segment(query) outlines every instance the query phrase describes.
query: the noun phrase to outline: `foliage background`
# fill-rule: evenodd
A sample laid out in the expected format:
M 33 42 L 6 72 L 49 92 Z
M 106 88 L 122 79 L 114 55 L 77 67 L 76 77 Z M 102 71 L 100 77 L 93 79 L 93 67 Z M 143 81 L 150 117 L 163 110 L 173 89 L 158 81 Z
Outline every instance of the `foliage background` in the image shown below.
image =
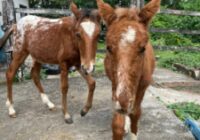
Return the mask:
M 181 16 L 162 14 L 157 14 L 153 20 L 150 28 L 172 29 L 189 30 L 200 30 L 200 17 L 188 16 Z M 171 46 L 199 47 L 200 49 L 200 35 L 187 35 L 176 33 L 150 33 L 151 41 L 154 46 Z M 160 56 L 158 63 L 158 65 L 163 67 L 172 68 L 172 63 L 177 62 L 175 63 L 180 63 L 191 67 L 200 68 L 200 52 L 190 53 L 185 52 L 161 51 L 156 51 L 156 54 Z M 163 9 L 167 8 L 172 9 L 181 10 L 196 11 L 200 11 L 200 0 L 162 0 L 161 7 Z M 32 8 L 58 8 L 65 9 L 69 8 L 70 0 L 29 0 L 30 6 Z M 79 7 L 84 8 L 96 8 L 96 0 L 73 0 Z M 121 6 L 128 7 L 130 4 L 130 0 L 103 0 L 109 3 L 113 6 Z M 104 37 L 100 39 L 104 42 Z M 145 0 L 146 3 L 150 0 Z

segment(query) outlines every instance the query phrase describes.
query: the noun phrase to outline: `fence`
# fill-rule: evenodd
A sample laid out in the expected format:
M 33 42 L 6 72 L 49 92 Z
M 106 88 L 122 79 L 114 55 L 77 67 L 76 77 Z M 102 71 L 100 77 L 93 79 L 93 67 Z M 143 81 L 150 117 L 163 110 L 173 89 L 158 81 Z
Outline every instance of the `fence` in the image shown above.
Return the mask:
M 2 2 L 3 8 L 3 18 L 4 24 L 9 24 L 9 21 L 14 20 L 16 20 L 16 13 L 26 14 L 47 15 L 53 15 L 68 16 L 71 14 L 70 10 L 62 9 L 64 10 L 58 9 L 25 9 L 21 8 L 13 9 L 14 10 L 10 9 L 9 8 L 13 8 L 12 4 L 13 4 L 12 0 L 8 0 L 8 2 L 4 1 Z M 152 28 L 151 27 L 150 32 L 155 33 L 175 33 L 191 35 L 200 35 L 200 30 L 187 30 L 169 29 Z M 200 16 L 200 12 L 193 11 L 177 10 L 166 9 L 158 11 L 161 14 L 168 14 L 182 16 Z M 164 49 L 177 50 L 177 47 L 175 46 L 163 46 L 165 47 L 159 46 L 154 47 L 160 49 L 160 48 Z M 132 4 L 134 4 L 134 3 L 140 7 L 143 5 L 143 1 L 141 2 L 140 2 L 137 0 L 131 0 Z M 187 48 L 188 51 L 191 47 L 191 51 L 199 51 L 199 49 L 194 48 L 191 46 Z M 179 51 L 181 49 L 185 49 L 183 47 L 179 47 Z M 10 10 L 9 12 L 5 12 L 5 9 Z M 8 4 L 12 5 L 8 8 L 8 5 Z M 139 6 L 138 4 L 139 2 Z M 13 12 L 13 16 L 12 14 Z

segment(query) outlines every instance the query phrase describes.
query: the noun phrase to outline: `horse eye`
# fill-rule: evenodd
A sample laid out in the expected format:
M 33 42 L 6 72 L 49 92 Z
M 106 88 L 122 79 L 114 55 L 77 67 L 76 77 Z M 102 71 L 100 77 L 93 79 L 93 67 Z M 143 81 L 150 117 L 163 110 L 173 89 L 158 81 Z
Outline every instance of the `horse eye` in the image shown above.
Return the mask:
M 112 49 L 111 46 L 107 46 L 107 48 L 106 48 L 109 53 L 112 53 Z
M 140 53 L 145 53 L 143 52 L 147 49 L 144 47 L 140 48 L 140 52 L 139 50 Z
M 74 34 L 79 38 L 81 38 L 81 34 L 78 32 Z

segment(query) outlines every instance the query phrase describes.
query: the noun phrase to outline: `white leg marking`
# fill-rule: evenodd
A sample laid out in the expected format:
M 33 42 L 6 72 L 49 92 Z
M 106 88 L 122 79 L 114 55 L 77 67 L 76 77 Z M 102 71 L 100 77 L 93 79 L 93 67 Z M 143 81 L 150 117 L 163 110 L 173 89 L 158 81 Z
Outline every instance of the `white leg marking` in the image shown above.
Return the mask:
M 137 140 L 137 135 L 136 135 L 133 133 L 129 132 L 124 138 L 124 140 Z
M 71 118 L 70 114 L 66 113 L 65 115 L 65 119 L 70 119 Z
M 9 115 L 15 115 L 16 112 L 15 111 L 13 106 L 7 98 L 6 105 L 7 106 L 9 111 Z
M 125 118 L 125 124 L 124 129 L 126 134 L 130 132 L 131 132 L 131 122 L 130 117 L 126 115 Z
M 137 136 L 133 133 L 131 131 L 131 121 L 129 116 L 125 116 L 125 124 L 124 128 L 125 132 L 124 140 L 137 140 Z
M 92 72 L 94 68 L 94 65 L 91 61 L 89 69 L 87 69 L 87 73 L 91 73 Z
M 53 109 L 55 106 L 49 99 L 47 95 L 43 93 L 42 92 L 41 96 L 43 103 L 47 105 L 50 109 Z
M 94 23 L 90 21 L 84 21 L 86 22 L 82 22 L 81 25 L 83 29 L 89 37 L 92 37 L 94 33 L 95 29 L 95 23 Z

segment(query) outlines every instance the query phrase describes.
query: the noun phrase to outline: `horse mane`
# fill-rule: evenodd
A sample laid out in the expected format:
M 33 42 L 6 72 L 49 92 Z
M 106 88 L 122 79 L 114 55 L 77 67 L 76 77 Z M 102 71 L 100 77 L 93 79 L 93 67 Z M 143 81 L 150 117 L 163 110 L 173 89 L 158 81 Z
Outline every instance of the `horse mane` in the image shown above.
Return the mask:
M 115 14 L 117 18 L 116 20 L 118 21 L 122 19 L 133 20 L 139 21 L 139 15 L 138 17 L 139 11 L 138 9 L 133 7 L 134 8 L 118 8 L 115 10 Z
M 98 11 L 93 9 L 89 9 L 88 8 L 84 9 L 81 9 L 80 11 L 80 15 L 79 20 L 81 21 L 85 18 L 87 18 L 94 21 L 98 21 L 98 15 L 99 17 L 98 12 Z

